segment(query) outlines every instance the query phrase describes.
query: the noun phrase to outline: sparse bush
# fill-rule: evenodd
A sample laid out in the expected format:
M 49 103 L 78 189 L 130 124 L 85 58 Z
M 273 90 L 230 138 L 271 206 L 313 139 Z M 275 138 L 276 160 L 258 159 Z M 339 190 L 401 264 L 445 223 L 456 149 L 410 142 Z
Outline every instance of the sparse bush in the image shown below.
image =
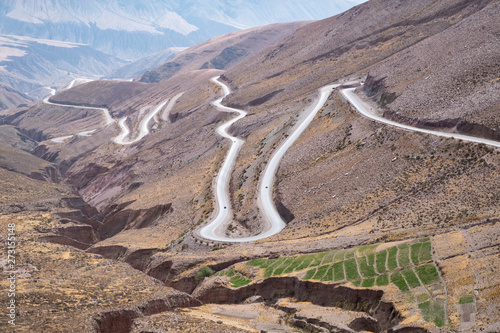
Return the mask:
M 206 266 L 202 266 L 199 271 L 195 274 L 195 280 L 197 284 L 202 278 L 211 276 L 214 272 L 210 267 Z

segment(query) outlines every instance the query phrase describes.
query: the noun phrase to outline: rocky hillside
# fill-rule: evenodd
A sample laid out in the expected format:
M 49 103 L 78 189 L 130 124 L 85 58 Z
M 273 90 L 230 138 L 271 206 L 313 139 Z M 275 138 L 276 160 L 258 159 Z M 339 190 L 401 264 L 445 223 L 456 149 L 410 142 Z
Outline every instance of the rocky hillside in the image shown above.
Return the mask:
M 0 109 L 5 109 L 18 106 L 22 104 L 26 104 L 35 100 L 33 98 L 23 93 L 3 84 L 0 84 Z
M 456 128 L 459 132 L 472 133 L 478 136 L 500 139 L 500 120 L 494 111 L 500 109 L 500 38 L 500 26 L 497 22 L 497 18 L 500 13 L 500 3 L 495 2 L 485 6 L 487 2 L 475 2 L 476 7 L 486 6 L 483 10 L 471 15 L 440 33 L 425 40 L 394 56 L 370 70 L 370 79 L 364 90 L 367 94 L 386 106 L 385 115 L 391 118 L 400 119 L 409 123 L 420 121 L 423 126 L 432 127 Z M 385 102 L 383 96 L 394 96 Z
M 216 37 L 180 53 L 171 60 L 158 67 L 144 73 L 138 80 L 142 82 L 159 82 L 181 73 L 185 73 L 192 70 L 207 69 L 227 69 L 247 59 L 278 42 L 306 24 L 300 22 L 298 23 L 285 23 L 272 25 L 230 33 L 222 36 Z
M 182 53 L 153 72 L 157 79 L 136 81 L 99 81 L 83 84 L 52 97 L 51 102 L 108 108 L 113 122 L 107 123 L 101 110 L 42 104 L 29 105 L 0 112 L 3 145 L 2 180 L 10 190 L 2 195 L 2 233 L 10 222 L 19 224 L 23 270 L 19 283 L 25 299 L 20 312 L 34 315 L 22 318 L 24 331 L 73 330 L 96 332 L 194 331 L 201 326 L 215 332 L 284 331 L 400 332 L 495 331 L 500 321 L 499 305 L 498 248 L 500 150 L 494 147 L 404 130 L 376 122 L 359 114 L 339 92 L 343 87 L 358 86 L 356 93 L 379 114 L 413 124 L 475 135 L 495 135 L 498 98 L 496 24 L 499 1 L 423 1 L 373 0 L 326 20 L 298 25 L 282 36 L 272 26 L 219 38 Z M 312 122 L 282 159 L 274 183 L 274 203 L 288 223 L 280 234 L 252 243 L 217 243 L 198 237 L 194 230 L 214 217 L 214 181 L 230 145 L 215 129 L 233 116 L 210 105 L 223 91 L 208 79 L 220 75 L 233 91 L 222 103 L 243 109 L 249 113 L 230 128 L 232 134 L 244 139 L 229 185 L 233 217 L 224 234 L 237 237 L 259 233 L 265 224 L 257 203 L 257 190 L 264 168 L 277 147 L 288 137 L 318 94 L 317 89 L 332 82 L 344 84 L 333 91 Z M 146 124 L 151 132 L 135 144 L 118 144 L 115 139 L 123 130 L 118 122 L 127 124 L 133 138 L 139 134 L 141 120 L 163 102 L 165 106 Z M 258 40 L 266 41 L 256 53 L 231 58 L 220 70 L 217 65 L 231 49 L 250 50 Z M 468 126 L 449 126 L 454 118 Z M 179 71 L 169 72 L 173 62 L 179 62 Z M 78 134 L 95 128 L 90 136 Z

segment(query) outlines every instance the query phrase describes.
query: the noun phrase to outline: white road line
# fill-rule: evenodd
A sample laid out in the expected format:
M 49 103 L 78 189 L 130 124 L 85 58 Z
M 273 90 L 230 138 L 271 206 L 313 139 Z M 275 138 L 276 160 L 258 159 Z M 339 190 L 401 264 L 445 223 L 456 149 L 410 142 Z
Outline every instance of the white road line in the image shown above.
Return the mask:
M 52 142 L 57 143 L 62 143 L 66 140 L 73 137 L 73 135 L 68 135 L 70 136 L 66 136 L 58 137 L 50 139 Z
M 95 132 L 98 129 L 92 129 L 94 130 L 90 130 L 77 133 L 78 136 L 82 136 L 87 137 L 91 136 L 91 134 Z
M 163 112 L 161 117 L 163 121 L 168 121 L 168 117 L 171 110 L 176 102 L 184 93 L 185 92 L 182 92 L 178 94 L 171 99 Z
M 156 108 L 145 117 L 143 119 L 140 124 L 140 132 L 138 136 L 133 140 L 127 141 L 125 139 L 129 134 L 130 132 L 125 122 L 127 117 L 122 118 L 118 123 L 118 124 L 121 129 L 121 131 L 119 135 L 113 139 L 114 142 L 120 144 L 125 145 L 132 144 L 139 141 L 147 135 L 149 134 L 148 124 L 155 115 L 164 107 L 168 100 L 168 99 L 163 102 L 159 104 Z
M 109 125 L 115 122 L 115 121 L 111 116 L 108 109 L 106 108 L 82 106 L 57 103 L 50 102 L 49 99 L 51 97 L 48 97 L 43 100 L 43 103 L 47 104 L 52 105 L 67 107 L 79 108 L 83 109 L 87 109 L 100 110 L 102 113 L 105 119 L 106 123 L 106 125 Z
M 341 91 L 341 92 L 349 101 L 356 109 L 357 111 L 367 117 L 379 122 L 412 131 L 424 133 L 438 136 L 443 137 L 451 138 L 460 139 L 467 141 L 478 143 L 482 143 L 488 145 L 496 147 L 500 147 L 500 142 L 482 138 L 469 136 L 460 134 L 443 132 L 433 130 L 429 130 L 411 126 L 406 125 L 392 121 L 377 115 L 371 112 L 371 108 L 369 104 L 363 101 L 359 96 L 354 93 L 355 88 L 348 88 Z
M 231 140 L 232 144 L 216 179 L 216 190 L 215 197 L 217 209 L 217 214 L 214 220 L 207 225 L 199 229 L 199 235 L 204 238 L 219 241 L 246 241 L 243 239 L 234 239 L 227 237 L 218 236 L 215 234 L 221 232 L 220 227 L 228 218 L 232 216 L 231 212 L 230 201 L 228 197 L 228 186 L 231 174 L 231 170 L 237 156 L 238 152 L 244 141 L 238 138 L 234 137 L 227 133 L 227 129 L 234 123 L 247 115 L 245 111 L 224 106 L 220 102 L 230 93 L 229 88 L 223 82 L 218 81 L 219 77 L 215 77 L 210 80 L 221 86 L 224 92 L 224 96 L 211 103 L 220 111 L 229 112 L 235 112 L 240 115 L 223 124 L 216 129 L 217 133 L 222 136 Z

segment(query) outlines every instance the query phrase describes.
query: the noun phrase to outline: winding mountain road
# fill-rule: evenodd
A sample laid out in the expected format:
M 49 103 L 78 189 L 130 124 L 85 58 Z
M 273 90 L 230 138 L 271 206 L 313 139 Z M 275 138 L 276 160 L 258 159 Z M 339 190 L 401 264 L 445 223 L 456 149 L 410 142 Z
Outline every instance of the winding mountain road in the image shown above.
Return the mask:
M 242 242 L 249 242 L 267 238 L 280 232 L 286 225 L 275 208 L 272 197 L 273 182 L 278 165 L 285 153 L 292 145 L 311 122 L 318 111 L 322 108 L 333 88 L 339 85 L 330 85 L 320 89 L 320 96 L 313 104 L 308 111 L 307 115 L 294 131 L 280 147 L 275 152 L 269 161 L 263 175 L 260 190 L 259 202 L 264 215 L 266 225 L 261 233 L 257 235 L 247 237 L 235 238 L 228 237 L 224 235 L 225 229 L 225 222 L 229 222 L 232 217 L 228 189 L 229 182 L 232 168 L 236 160 L 237 154 L 244 141 L 227 133 L 227 129 L 234 123 L 246 115 L 246 111 L 228 107 L 222 105 L 221 102 L 230 92 L 229 88 L 215 77 L 210 80 L 222 87 L 225 95 L 212 103 L 218 110 L 226 112 L 235 112 L 239 114 L 238 116 L 225 123 L 217 128 L 217 133 L 224 137 L 232 140 L 232 145 L 220 170 L 216 180 L 216 188 L 215 199 L 217 203 L 216 208 L 216 217 L 209 223 L 197 231 L 198 235 L 206 239 L 222 242 L 229 242 L 233 243 Z
M 106 126 L 111 124 L 115 122 L 115 121 L 111 116 L 108 109 L 106 108 L 93 107 L 83 106 L 74 105 L 58 103 L 54 103 L 49 101 L 50 96 L 43 100 L 44 103 L 50 105 L 60 106 L 77 108 L 86 109 L 100 110 L 105 118 Z M 55 94 L 55 90 L 54 93 L 52 94 Z
M 127 117 L 121 118 L 118 124 L 121 129 L 121 131 L 119 135 L 112 140 L 118 144 L 125 145 L 132 144 L 139 141 L 147 135 L 149 134 L 148 124 L 152 119 L 165 105 L 168 101 L 168 99 L 163 102 L 159 104 L 156 108 L 140 121 L 140 131 L 138 136 L 134 140 L 126 141 L 125 139 L 130 133 L 130 132 L 125 122 L 126 122 Z
M 216 182 L 215 201 L 216 199 L 216 217 L 207 225 L 198 230 L 199 235 L 206 239 L 221 241 L 225 241 L 242 242 L 246 240 L 234 239 L 219 235 L 224 232 L 222 226 L 231 216 L 232 218 L 228 189 L 232 168 L 236 160 L 238 152 L 244 141 L 229 134 L 227 130 L 232 124 L 246 116 L 246 112 L 241 110 L 224 106 L 220 103 L 230 92 L 229 87 L 219 81 L 219 77 L 213 77 L 211 81 L 221 86 L 224 92 L 224 96 L 211 103 L 220 111 L 227 112 L 233 112 L 238 113 L 238 116 L 223 124 L 216 129 L 217 133 L 222 136 L 231 140 L 232 144 L 217 177 Z
M 349 88 L 345 89 L 342 89 L 341 92 L 347 99 L 356 109 L 360 113 L 365 116 L 379 122 L 389 125 L 412 131 L 434 135 L 442 137 L 461 139 L 465 141 L 473 142 L 478 143 L 482 143 L 487 145 L 496 147 L 500 147 L 500 142 L 492 140 L 476 137 L 453 133 L 450 133 L 433 130 L 429 130 L 411 126 L 395 122 L 382 117 L 375 114 L 371 111 L 372 107 L 367 103 L 362 100 L 358 95 L 354 93 L 355 88 Z
M 229 88 L 215 77 L 211 80 L 223 88 L 225 96 L 212 103 L 218 110 L 226 112 L 237 112 L 238 116 L 218 127 L 217 132 L 222 136 L 232 140 L 232 144 L 217 178 L 215 199 L 217 203 L 216 208 L 216 217 L 208 224 L 197 230 L 197 234 L 203 238 L 215 241 L 233 243 L 250 242 L 266 238 L 279 233 L 286 225 L 277 211 L 272 198 L 274 178 L 279 164 L 285 153 L 293 144 L 314 118 L 316 114 L 323 106 L 332 90 L 341 85 L 337 84 L 326 86 L 320 89 L 320 95 L 310 108 L 305 118 L 273 155 L 267 164 L 259 188 L 259 199 L 258 204 L 263 214 L 266 224 L 263 231 L 257 235 L 248 237 L 234 238 L 225 236 L 225 226 L 232 216 L 228 191 L 228 186 L 232 168 L 236 160 L 237 154 L 244 141 L 227 134 L 227 128 L 247 114 L 242 110 L 224 106 L 220 103 L 230 92 Z M 355 88 L 347 88 L 340 91 L 362 116 L 363 115 L 378 122 L 412 131 L 445 137 L 460 139 L 467 141 L 485 144 L 496 147 L 500 147 L 500 142 L 471 136 L 423 129 L 398 123 L 379 116 L 373 113 L 370 105 L 362 100 L 359 96 L 354 93 Z
M 139 126 L 140 130 L 139 134 L 135 139 L 127 141 L 126 137 L 131 133 L 126 124 L 127 116 L 118 121 L 118 125 L 121 130 L 118 136 L 112 139 L 115 143 L 122 145 L 128 145 L 139 141 L 150 133 L 149 130 L 148 125 L 151 120 L 167 103 L 170 100 L 168 99 L 158 105 L 155 109 L 142 119 Z M 107 108 L 91 107 L 58 103 L 54 103 L 49 101 L 50 96 L 43 100 L 44 104 L 59 106 L 87 109 L 100 110 L 105 118 L 105 126 L 112 124 L 116 122 L 111 116 Z M 73 135 L 69 135 L 67 136 L 59 137 L 51 139 L 52 142 L 58 143 L 62 143 L 66 140 L 73 137 Z M 89 136 L 98 129 L 94 129 L 92 130 L 84 131 L 76 134 L 80 136 Z M 51 89 L 51 95 L 54 95 L 56 92 L 52 87 Z M 179 94 L 173 98 L 176 100 L 183 94 Z M 73 80 L 69 87 L 73 85 L 75 80 Z M 172 102 L 169 108 L 172 108 L 173 104 Z

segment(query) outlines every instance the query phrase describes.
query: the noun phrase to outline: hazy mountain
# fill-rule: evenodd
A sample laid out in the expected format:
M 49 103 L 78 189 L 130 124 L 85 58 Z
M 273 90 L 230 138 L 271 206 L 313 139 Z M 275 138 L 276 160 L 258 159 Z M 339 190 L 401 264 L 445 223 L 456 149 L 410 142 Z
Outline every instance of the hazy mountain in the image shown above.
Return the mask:
M 172 58 L 177 54 L 188 48 L 182 47 L 173 47 L 165 50 L 161 52 L 146 56 L 124 66 L 112 71 L 110 74 L 106 75 L 106 78 L 117 78 L 128 79 L 136 77 L 142 75 L 144 72 L 159 66 L 163 64 Z
M 31 97 L 4 84 L 0 83 L 0 109 L 4 109 L 12 107 L 16 107 L 22 104 L 29 102 L 33 102 L 35 99 Z
M 0 82 L 26 93 L 30 92 L 44 86 L 49 86 L 63 84 L 70 81 L 75 77 L 81 77 L 96 78 L 116 67 L 124 65 L 124 61 L 96 50 L 86 45 L 74 43 L 37 39 L 23 36 L 5 35 L 0 35 Z
M 189 71 L 203 69 L 227 69 L 251 57 L 261 51 L 273 45 L 306 24 L 306 22 L 294 22 L 292 23 L 280 23 L 234 32 L 213 38 L 198 45 L 192 47 L 180 53 L 170 60 L 158 67 L 144 73 L 139 79 L 141 82 L 159 82 L 181 73 L 185 73 Z
M 200 1 L 162 0 L 135 0 L 131 1 L 105 0 L 68 1 L 64 0 L 45 1 L 33 0 L 9 0 L 0 2 L 0 33 L 20 35 L 88 44 L 103 52 L 115 55 L 124 59 L 135 59 L 176 46 L 191 46 L 218 35 L 239 29 L 253 27 L 278 22 L 319 19 L 334 15 L 365 0 L 317 0 L 313 1 L 289 0 L 270 1 L 262 0 L 251 1 L 205 0 Z

